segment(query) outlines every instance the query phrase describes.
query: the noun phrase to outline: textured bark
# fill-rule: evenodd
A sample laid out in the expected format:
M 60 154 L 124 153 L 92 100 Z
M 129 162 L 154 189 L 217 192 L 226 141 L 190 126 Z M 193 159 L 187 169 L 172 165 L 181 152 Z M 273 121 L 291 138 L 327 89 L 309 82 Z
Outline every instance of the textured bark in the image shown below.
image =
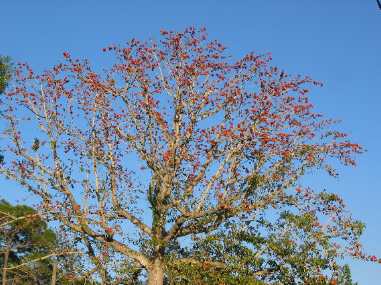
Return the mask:
M 51 279 L 51 285 L 56 285 L 57 270 L 57 266 L 56 262 L 53 262 L 52 274 Z
M 2 285 L 6 285 L 7 283 L 7 269 L 6 269 L 8 265 L 9 252 L 10 252 L 9 248 L 8 247 L 4 253 L 4 260 L 2 274 Z
M 164 279 L 164 266 L 162 261 L 160 258 L 156 258 L 158 259 L 155 259 L 149 271 L 148 278 L 148 285 L 163 285 Z

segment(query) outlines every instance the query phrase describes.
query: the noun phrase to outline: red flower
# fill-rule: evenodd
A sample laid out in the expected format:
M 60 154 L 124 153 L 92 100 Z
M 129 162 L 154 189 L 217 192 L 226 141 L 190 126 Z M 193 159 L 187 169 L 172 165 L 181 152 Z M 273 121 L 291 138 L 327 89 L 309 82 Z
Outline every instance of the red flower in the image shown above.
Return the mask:
M 113 234 L 113 229 L 111 227 L 107 227 L 106 229 L 105 227 L 105 232 L 109 235 Z
M 164 161 L 168 161 L 170 157 L 170 153 L 168 149 L 167 152 L 166 150 L 163 154 L 163 159 Z
M 64 59 L 65 58 L 69 58 L 70 56 L 70 54 L 69 53 L 65 51 L 66 52 L 63 52 Z
M 370 261 L 374 262 L 378 261 L 377 257 L 375 256 L 371 256 L 370 259 Z

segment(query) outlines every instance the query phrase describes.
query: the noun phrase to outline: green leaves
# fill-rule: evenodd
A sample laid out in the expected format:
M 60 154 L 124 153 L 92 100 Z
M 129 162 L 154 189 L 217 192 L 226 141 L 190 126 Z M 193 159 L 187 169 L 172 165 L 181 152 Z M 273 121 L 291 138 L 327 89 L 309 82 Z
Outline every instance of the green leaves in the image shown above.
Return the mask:
M 56 248 L 57 244 L 56 235 L 52 230 L 48 229 L 47 225 L 33 208 L 23 205 L 18 205 L 14 206 L 4 200 L 0 200 L 0 223 L 2 226 L 0 229 L 0 246 L 1 250 L 10 250 L 9 260 L 7 267 L 16 266 L 25 263 L 21 272 L 17 272 L 9 271 L 8 276 L 14 274 L 24 276 L 20 279 L 25 279 L 26 282 L 30 282 L 34 278 L 38 278 L 41 282 L 50 280 L 50 272 L 49 261 L 45 260 L 29 264 L 28 262 L 42 257 L 51 253 Z M 2 267 L 2 262 L 0 259 L 0 266 Z
M 357 243 L 362 224 L 348 216 L 341 204 L 341 200 L 337 195 L 326 192 L 317 193 L 300 190 L 294 197 L 295 204 L 261 213 L 255 219 L 243 221 L 235 220 L 226 224 L 216 232 L 194 238 L 194 243 L 191 247 L 184 249 L 182 254 L 173 252 L 174 257 L 168 261 L 168 268 L 169 276 L 174 276 L 179 284 L 312 284 L 319 285 L 338 284 L 342 285 L 348 283 L 338 283 L 338 277 L 348 270 L 340 266 L 340 259 L 343 253 Z M 181 259 L 188 260 L 192 259 L 192 263 L 178 263 Z M 224 263 L 224 267 L 217 267 L 213 265 Z M 310 199 L 301 201 L 307 194 Z
M 3 93 L 7 86 L 9 81 L 11 78 L 12 71 L 10 57 L 0 56 L 0 94 Z

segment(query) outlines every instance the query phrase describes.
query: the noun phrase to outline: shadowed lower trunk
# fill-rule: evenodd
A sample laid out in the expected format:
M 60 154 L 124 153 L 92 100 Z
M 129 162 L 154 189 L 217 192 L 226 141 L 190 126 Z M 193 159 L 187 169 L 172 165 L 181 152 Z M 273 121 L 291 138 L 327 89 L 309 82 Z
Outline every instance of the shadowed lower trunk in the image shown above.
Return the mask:
M 158 259 L 155 259 L 148 273 L 148 281 L 147 285 L 163 285 L 164 279 L 164 266 L 162 261 L 161 258 L 156 258 Z
M 51 281 L 50 285 L 56 285 L 57 269 L 57 263 L 55 262 L 53 262 L 52 267 L 52 272 Z
M 2 274 L 2 285 L 6 285 L 7 283 L 7 269 L 6 269 L 8 265 L 9 252 L 10 252 L 9 248 L 7 248 L 4 253 L 3 267 Z

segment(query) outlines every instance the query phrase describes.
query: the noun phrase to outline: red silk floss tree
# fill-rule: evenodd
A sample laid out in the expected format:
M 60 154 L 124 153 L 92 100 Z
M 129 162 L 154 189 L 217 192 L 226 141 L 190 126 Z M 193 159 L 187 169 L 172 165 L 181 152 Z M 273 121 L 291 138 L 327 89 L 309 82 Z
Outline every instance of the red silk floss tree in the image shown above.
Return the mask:
M 311 215 L 314 229 L 323 236 L 331 236 L 344 242 L 336 247 L 338 256 L 345 253 L 362 258 L 370 258 L 362 253 L 358 238 L 361 231 L 341 207 L 340 200 L 335 194 L 324 200 L 319 192 L 299 185 L 300 178 L 307 174 L 322 169 L 335 176 L 334 164 L 355 165 L 354 156 L 362 152 L 361 146 L 350 141 L 345 134 L 333 129 L 334 121 L 314 112 L 308 96 L 309 87 L 321 84 L 308 77 L 292 76 L 270 64 L 271 56 L 249 53 L 237 61 L 226 55 L 224 46 L 218 42 L 208 40 L 204 29 L 187 28 L 184 32 L 161 31 L 161 40 L 144 42 L 133 39 L 124 46 L 113 45 L 102 50 L 111 54 L 111 64 L 101 72 L 94 70 L 88 60 L 75 59 L 65 51 L 63 62 L 37 75 L 27 64 L 19 64 L 11 87 L 1 99 L 3 131 L 1 173 L 41 198 L 41 206 L 49 216 L 73 232 L 101 247 L 105 246 L 123 258 L 135 261 L 146 273 L 148 284 L 162 284 L 174 262 L 206 262 L 202 260 L 182 258 L 171 245 L 178 242 L 179 248 L 188 246 L 199 237 L 214 233 L 234 220 L 234 227 L 245 227 L 256 222 L 256 216 L 270 209 L 285 209 L 292 206 Z M 326 226 L 319 218 L 325 215 L 335 221 Z M 185 237 L 194 237 L 184 243 L 179 242 Z M 145 246 L 138 246 L 143 239 Z

